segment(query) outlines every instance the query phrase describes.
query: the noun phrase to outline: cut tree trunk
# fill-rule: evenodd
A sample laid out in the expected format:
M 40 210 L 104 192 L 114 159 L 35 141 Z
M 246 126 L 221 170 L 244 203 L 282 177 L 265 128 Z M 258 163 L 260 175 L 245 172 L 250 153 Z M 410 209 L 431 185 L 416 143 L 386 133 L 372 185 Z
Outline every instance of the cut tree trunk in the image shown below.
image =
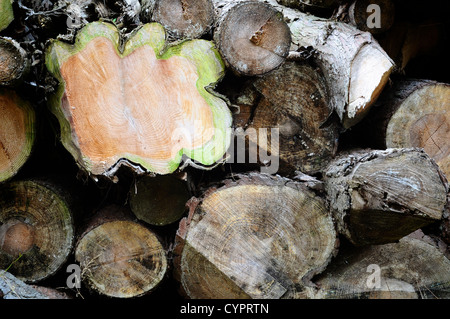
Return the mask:
M 117 27 L 105 22 L 92 22 L 79 31 L 74 46 L 54 40 L 46 53 L 46 63 L 49 70 L 60 82 L 59 88 L 50 100 L 50 108 L 60 122 L 62 143 L 72 155 L 80 167 L 94 175 L 112 176 L 122 164 L 130 166 L 137 172 L 171 173 L 177 169 L 183 156 L 204 166 L 212 165 L 221 160 L 229 145 L 231 138 L 231 113 L 225 101 L 212 92 L 212 87 L 223 76 L 224 65 L 212 42 L 201 40 L 186 41 L 166 48 L 164 27 L 156 23 L 147 24 L 135 31 L 124 45 L 119 45 L 121 39 Z
M 278 67 L 285 59 L 288 55 L 290 47 L 291 40 L 289 28 L 283 19 L 282 14 L 269 5 L 255 1 L 213 0 L 216 11 L 217 18 L 216 27 L 214 33 L 214 39 L 224 59 L 232 70 L 239 74 L 248 76 L 261 75 L 266 73 Z
M 162 281 L 166 275 L 168 264 L 166 252 L 158 238 L 152 231 L 140 224 L 131 220 L 131 212 L 122 207 L 116 206 L 107 206 L 98 212 L 85 227 L 76 246 L 75 257 L 81 268 L 81 280 L 92 290 L 105 296 L 120 298 L 129 298 L 136 297 L 151 293 Z
M 234 115 L 234 126 L 242 131 L 236 132 L 237 137 L 242 139 L 236 141 L 237 153 L 238 157 L 246 153 L 242 149 L 243 142 L 241 132 L 247 137 L 250 143 L 248 147 L 249 161 L 259 155 L 259 162 L 264 163 L 264 159 L 261 155 L 270 154 L 272 171 L 289 175 L 297 170 L 307 174 L 314 174 L 322 170 L 336 153 L 338 138 L 338 121 L 333 121 L 330 116 L 332 112 L 328 106 L 328 99 L 326 83 L 321 73 L 306 63 L 294 62 L 285 62 L 282 66 L 266 75 L 250 82 L 245 88 L 235 88 L 239 93 L 232 102 L 240 107 L 240 112 Z M 274 160 L 276 156 L 279 167 L 275 167 Z M 238 163 L 244 161 L 237 158 Z
M 29 63 L 26 51 L 14 40 L 9 38 L 0 37 L 0 86 L 13 86 L 19 84 L 23 78 L 27 73 L 29 69 Z
M 233 175 L 237 180 L 227 180 L 222 187 L 208 189 L 201 199 L 191 199 L 189 217 L 182 219 L 178 230 L 174 252 L 175 275 L 181 284 L 182 290 L 189 298 L 276 298 L 289 297 L 295 290 L 304 285 L 308 285 L 311 277 L 324 269 L 337 249 L 337 237 L 333 222 L 324 201 L 303 184 L 284 178 L 261 174 Z
M 157 0 L 153 9 L 152 20 L 161 24 L 162 24 L 171 37 L 178 39 L 190 39 L 199 38 L 210 30 L 215 20 L 215 12 L 212 0 Z
M 12 0 L 0 0 L 0 31 L 8 27 L 10 23 L 14 20 L 14 15 L 12 5 Z
M 167 175 L 163 176 L 142 176 L 130 190 L 130 209 L 137 218 L 142 221 L 152 225 L 162 226 L 170 224 L 180 220 L 183 215 L 186 211 L 186 204 L 191 196 L 186 182 L 172 175 Z
M 383 151 L 361 151 L 343 155 L 332 161 L 324 172 L 325 188 L 338 228 L 339 233 L 344 234 L 354 245 L 382 244 L 393 242 L 424 226 L 437 222 L 442 219 L 447 199 L 448 186 L 445 178 L 436 164 L 422 149 L 390 149 Z
M 323 299 L 444 299 L 450 298 L 450 260 L 444 256 L 439 249 L 430 243 L 410 235 L 401 239 L 396 243 L 369 246 L 340 252 L 336 259 L 329 266 L 325 272 L 320 275 L 313 281 L 321 288 L 317 290 L 310 289 L 306 296 L 310 298 Z
M 367 120 L 367 129 L 368 135 L 379 148 L 395 148 L 416 147 L 423 148 L 429 156 L 433 158 L 447 177 L 450 176 L 450 141 L 449 137 L 450 129 L 450 85 L 433 81 L 415 79 L 398 81 L 391 87 L 383 93 Z
M 0 183 L 10 179 L 17 174 L 28 159 L 34 146 L 36 129 L 35 124 L 36 119 L 34 110 L 28 102 L 21 99 L 14 91 L 0 88 L 0 112 L 1 116 L 0 127 Z
M 263 0 L 272 5 L 283 14 L 291 32 L 292 42 L 291 51 L 311 51 L 313 59 L 320 67 L 327 81 L 330 99 L 330 107 L 335 110 L 342 122 L 345 129 L 354 125 L 364 117 L 371 106 L 376 100 L 386 84 L 395 64 L 369 32 L 363 32 L 355 27 L 345 23 L 320 18 L 300 12 L 277 4 L 275 0 Z
M 38 282 L 55 274 L 66 261 L 72 249 L 74 235 L 73 214 L 73 205 L 65 190 L 59 186 L 36 180 L 29 180 L 25 181 L 17 181 L 1 185 L 0 198 L 0 269 L 6 269 L 22 281 L 29 283 Z

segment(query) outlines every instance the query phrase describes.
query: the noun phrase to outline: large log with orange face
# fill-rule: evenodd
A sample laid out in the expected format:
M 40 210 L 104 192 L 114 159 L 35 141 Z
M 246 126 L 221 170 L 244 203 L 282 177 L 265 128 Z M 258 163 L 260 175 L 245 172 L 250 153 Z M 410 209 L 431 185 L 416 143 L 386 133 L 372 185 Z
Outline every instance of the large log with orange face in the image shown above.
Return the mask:
M 146 171 L 162 174 L 173 172 L 179 165 L 183 155 L 203 165 L 211 165 L 222 158 L 229 144 L 231 114 L 225 102 L 210 90 L 223 76 L 224 64 L 211 42 L 200 40 L 188 41 L 166 49 L 165 32 L 162 26 L 155 23 L 145 25 L 131 35 L 124 45 L 120 45 L 122 40 L 117 29 L 110 24 L 97 22 L 89 24 L 79 31 L 74 46 L 55 40 L 48 49 L 46 59 L 47 68 L 60 82 L 59 88 L 50 102 L 51 109 L 60 122 L 62 142 L 82 168 L 95 175 L 113 174 L 114 169 L 124 163 Z

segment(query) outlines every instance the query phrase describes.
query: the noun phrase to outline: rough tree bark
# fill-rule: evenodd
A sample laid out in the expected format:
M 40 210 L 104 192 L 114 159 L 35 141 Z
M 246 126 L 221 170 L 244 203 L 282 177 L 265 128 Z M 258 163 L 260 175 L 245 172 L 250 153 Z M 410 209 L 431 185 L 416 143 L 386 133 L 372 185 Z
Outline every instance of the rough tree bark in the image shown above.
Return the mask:
M 129 298 L 136 297 L 151 293 L 163 280 L 167 272 L 168 264 L 166 252 L 158 238 L 151 230 L 130 219 L 131 213 L 126 208 L 114 205 L 105 207 L 95 214 L 85 226 L 76 245 L 75 258 L 80 265 L 82 273 L 80 278 L 91 290 L 106 296 L 120 298 Z
M 429 156 L 433 158 L 447 177 L 450 176 L 450 142 L 448 137 L 450 130 L 450 115 L 448 111 L 450 107 L 450 84 L 426 80 L 407 79 L 398 81 L 383 93 L 365 122 L 365 128 L 368 139 L 372 139 L 374 144 L 381 148 L 395 148 L 416 147 L 423 148 Z
M 8 27 L 10 23 L 14 20 L 14 15 L 12 5 L 12 0 L 0 0 L 0 31 Z
M 62 143 L 72 155 L 80 167 L 95 175 L 113 175 L 121 164 L 132 166 L 137 172 L 148 171 L 161 174 L 170 173 L 177 169 L 183 156 L 202 165 L 213 165 L 223 157 L 229 145 L 231 133 L 231 114 L 225 101 L 212 92 L 212 87 L 223 77 L 224 65 L 212 42 L 201 40 L 185 41 L 177 45 L 166 47 L 164 28 L 158 23 L 147 24 L 135 31 L 124 44 L 120 45 L 121 40 L 118 29 L 111 24 L 103 22 L 92 22 L 78 32 L 75 44 L 71 45 L 58 41 L 53 41 L 46 54 L 46 63 L 49 70 L 60 82 L 58 90 L 50 99 L 50 108 L 60 122 Z
M 337 249 L 337 238 L 332 219 L 323 200 L 301 183 L 283 178 L 260 174 L 234 176 L 239 180 L 226 180 L 224 186 L 207 190 L 201 199 L 194 198 L 190 203 L 190 215 L 181 221 L 174 250 L 176 275 L 186 295 L 191 298 L 275 298 L 290 297 L 295 290 L 309 283 L 310 278 L 324 269 Z
M 362 31 L 346 23 L 319 18 L 299 11 L 281 6 L 274 0 L 259 0 L 271 4 L 283 14 L 291 31 L 292 40 L 291 51 L 310 49 L 315 62 L 320 66 L 327 81 L 330 99 L 330 105 L 336 112 L 341 120 L 344 127 L 348 128 L 354 125 L 364 117 L 371 106 L 376 100 L 386 84 L 394 67 L 394 63 L 370 33 Z
M 289 28 L 284 21 L 281 13 L 276 10 L 270 5 L 256 1 L 213 0 L 217 18 L 216 27 L 214 33 L 214 39 L 224 59 L 232 70 L 239 74 L 248 76 L 261 75 L 266 73 L 276 68 L 284 61 L 288 54 L 291 40 Z
M 162 24 L 170 36 L 176 39 L 188 39 L 199 38 L 210 30 L 215 20 L 215 12 L 212 0 L 156 0 L 153 9 L 152 20 L 161 24 Z
M 66 261 L 72 250 L 74 235 L 73 217 L 75 204 L 71 200 L 64 188 L 58 185 L 36 180 L 28 180 L 24 181 L 17 181 L 1 185 L 0 198 L 0 269 L 8 268 L 11 273 L 24 282 L 31 283 L 37 282 L 55 274 Z
M 339 233 L 343 234 L 355 245 L 383 244 L 393 242 L 424 226 L 438 222 L 442 219 L 447 199 L 448 185 L 445 177 L 435 163 L 422 149 L 390 149 L 383 151 L 361 151 L 343 155 L 332 161 L 324 172 L 325 189 L 336 221 Z
M 369 246 L 343 251 L 337 257 L 329 266 L 325 272 L 313 281 L 318 285 L 319 289 L 310 289 L 303 297 L 322 299 L 435 299 L 446 299 L 450 297 L 449 291 L 450 285 L 450 261 L 432 242 L 417 238 L 412 234 L 401 239 L 396 243 Z
M 332 112 L 328 106 L 328 99 L 326 82 L 320 72 L 306 63 L 294 62 L 285 62 L 282 66 L 266 75 L 250 81 L 248 85 L 242 88 L 232 87 L 234 94 L 230 93 L 232 103 L 239 106 L 240 110 L 234 116 L 234 126 L 242 130 L 251 143 L 248 147 L 249 159 L 254 158 L 263 150 L 263 154 L 270 154 L 279 158 L 279 164 L 278 173 L 291 174 L 298 170 L 308 174 L 314 174 L 322 170 L 336 153 L 338 141 L 338 121 L 334 121 L 330 116 Z M 272 129 L 276 129 L 277 137 L 272 136 Z M 242 141 L 236 141 L 236 148 L 240 146 Z M 260 135 L 262 129 L 268 133 Z M 243 150 L 238 149 L 240 153 L 236 155 L 243 154 Z
M 21 99 L 14 91 L 5 89 L 0 89 L 0 110 L 2 118 L 0 122 L 0 182 L 3 182 L 15 176 L 22 167 L 27 161 L 32 151 L 34 145 L 36 129 L 35 127 L 36 123 L 35 112 L 29 103 Z
M 29 62 L 26 51 L 14 40 L 9 38 L 0 37 L 0 86 L 13 86 L 19 84 L 23 78 L 29 70 Z
M 151 225 L 164 226 L 175 222 L 181 219 L 182 215 L 186 212 L 186 204 L 191 196 L 186 182 L 175 176 L 170 175 L 164 176 L 144 176 L 138 179 L 135 185 L 130 189 L 130 208 L 133 213 L 138 219 Z

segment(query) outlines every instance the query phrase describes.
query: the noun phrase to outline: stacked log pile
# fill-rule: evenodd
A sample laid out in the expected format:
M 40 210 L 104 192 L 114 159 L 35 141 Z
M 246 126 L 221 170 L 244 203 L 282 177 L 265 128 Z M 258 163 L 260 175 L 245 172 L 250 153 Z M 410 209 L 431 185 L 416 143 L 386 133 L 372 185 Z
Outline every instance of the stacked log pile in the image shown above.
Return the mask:
M 450 80 L 446 71 L 448 59 L 441 49 L 448 38 L 448 5 L 438 1 L 424 10 L 420 1 L 374 0 L 316 0 L 312 1 L 260 0 L 148 0 L 108 1 L 86 0 L 50 2 L 0 0 L 0 299 L 125 298 L 259 299 L 450 298 L 450 191 Z

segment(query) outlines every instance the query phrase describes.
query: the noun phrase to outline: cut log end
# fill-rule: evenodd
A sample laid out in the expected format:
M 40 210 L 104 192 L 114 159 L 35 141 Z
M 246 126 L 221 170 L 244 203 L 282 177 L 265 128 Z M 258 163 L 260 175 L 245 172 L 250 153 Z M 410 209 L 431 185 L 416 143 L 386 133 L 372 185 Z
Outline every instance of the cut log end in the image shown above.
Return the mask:
M 215 20 L 215 14 L 213 5 L 211 0 L 161 0 L 156 3 L 152 18 L 153 20 L 162 24 L 171 36 L 177 39 L 189 39 L 198 38 L 207 32 L 208 32 Z
M 12 91 L 4 89 L 0 89 L 0 111 L 2 115 L 2 119 L 0 122 L 0 182 L 5 181 L 15 176 L 28 159 L 33 148 L 35 137 L 35 113 L 31 106 L 25 101 L 18 97 L 16 93 Z
M 379 34 L 385 32 L 391 28 L 394 23 L 395 17 L 395 6 L 393 0 L 357 0 L 351 4 L 348 11 L 350 22 L 358 28 L 359 30 L 369 32 L 373 34 Z
M 86 231 L 78 243 L 75 252 L 75 258 L 79 263 L 82 270 L 81 278 L 93 291 L 110 297 L 123 298 L 129 298 L 141 296 L 149 293 L 155 289 L 164 278 L 167 271 L 168 263 L 164 248 L 155 234 L 145 227 L 133 221 L 117 219 L 101 222 L 95 227 Z
M 29 63 L 26 51 L 13 39 L 5 38 L 0 37 L 0 86 L 13 86 L 19 83 L 23 78 L 27 72 L 29 68 Z
M 325 173 L 325 186 L 337 224 L 340 233 L 345 235 L 353 244 L 358 245 L 383 244 L 393 242 L 420 228 L 438 221 L 442 219 L 447 199 L 448 187 L 439 169 L 431 158 L 420 149 L 389 149 L 385 151 L 360 152 L 342 156 L 330 163 Z
M 2 185 L 0 194 L 0 269 L 5 269 L 10 266 L 9 271 L 24 282 L 36 282 L 44 279 L 56 273 L 67 258 L 72 249 L 73 231 L 72 213 L 70 209 L 69 204 L 55 187 L 40 182 L 30 181 L 20 181 Z
M 450 85 L 441 83 L 429 82 L 419 82 L 410 82 L 410 83 L 398 88 L 398 92 L 405 90 L 408 86 L 406 98 L 395 101 L 393 100 L 389 102 L 395 104 L 396 109 L 389 121 L 386 128 L 386 147 L 392 148 L 399 147 L 419 147 L 424 149 L 436 162 L 447 177 L 450 176 L 450 143 L 448 137 L 450 133 L 450 114 L 448 111 L 450 107 Z
M 162 53 L 165 43 L 164 29 L 157 23 L 148 24 L 139 29 L 126 43 L 123 52 L 119 52 L 119 34 L 117 29 L 110 24 L 98 22 L 89 24 L 79 31 L 75 45 L 69 46 L 60 42 L 54 42 L 47 54 L 47 67 L 60 81 L 62 88 L 52 100 L 51 107 L 61 125 L 62 141 L 81 167 L 96 175 L 104 174 L 123 158 L 141 166 L 148 171 L 161 174 L 171 173 L 177 168 L 184 154 L 203 165 L 210 165 L 221 159 L 229 144 L 231 114 L 224 100 L 206 90 L 207 86 L 214 85 L 223 75 L 223 64 L 212 43 L 204 40 L 191 40 L 168 48 Z
M 130 203 L 131 210 L 138 219 L 152 225 L 156 225 L 161 226 L 170 224 L 179 220 L 186 211 L 186 204 L 190 197 L 190 195 L 185 182 L 173 176 L 166 176 L 146 177 L 141 178 L 131 190 Z
M 224 58 L 232 69 L 239 74 L 248 75 L 259 75 L 264 74 L 278 67 L 285 59 L 289 52 L 291 39 L 289 28 L 284 21 L 281 13 L 277 11 L 272 7 L 263 3 L 255 2 L 238 3 L 226 12 L 215 33 L 215 40 Z
M 322 200 L 300 185 L 288 180 L 278 180 L 262 175 L 251 177 L 245 176 L 238 182 L 226 182 L 227 186 L 217 189 L 210 189 L 198 205 L 192 208 L 187 223 L 187 231 L 180 230 L 179 234 L 186 233 L 177 245 L 183 248 L 176 266 L 183 289 L 190 298 L 280 298 L 289 294 L 300 286 L 307 284 L 309 278 L 323 270 L 334 252 L 337 241 L 333 223 Z

